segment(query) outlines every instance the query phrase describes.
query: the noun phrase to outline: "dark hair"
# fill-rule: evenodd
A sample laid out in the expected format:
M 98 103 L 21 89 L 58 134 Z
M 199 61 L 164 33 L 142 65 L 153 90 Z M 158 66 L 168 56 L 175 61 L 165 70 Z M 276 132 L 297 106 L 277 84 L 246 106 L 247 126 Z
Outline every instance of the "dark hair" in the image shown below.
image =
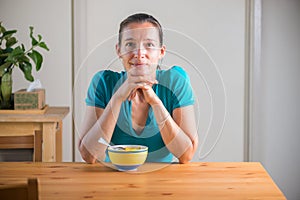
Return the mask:
M 123 30 L 128 24 L 133 23 L 142 23 L 147 22 L 151 23 L 158 29 L 159 33 L 159 40 L 161 47 L 163 43 L 163 35 L 162 28 L 159 22 L 152 16 L 148 14 L 142 13 L 136 13 L 138 14 L 134 14 L 128 17 L 120 23 L 119 33 L 118 40 L 119 44 L 121 44 L 121 34 Z

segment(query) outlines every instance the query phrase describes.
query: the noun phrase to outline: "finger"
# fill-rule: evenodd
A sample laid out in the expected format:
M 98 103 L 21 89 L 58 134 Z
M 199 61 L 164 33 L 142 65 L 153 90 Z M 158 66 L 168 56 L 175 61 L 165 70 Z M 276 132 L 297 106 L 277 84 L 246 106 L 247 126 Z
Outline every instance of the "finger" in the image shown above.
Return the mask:
M 158 84 L 158 81 L 156 80 L 145 80 L 146 84 L 147 82 L 149 86 L 149 83 L 151 85 Z
M 132 88 L 137 88 L 144 85 L 148 85 L 152 86 L 158 83 L 158 81 L 156 80 L 146 80 L 134 79 L 136 80 L 132 80 L 128 82 L 130 86 L 128 87 L 133 89 L 132 90 L 134 89 Z
M 148 90 L 152 88 L 150 85 L 145 85 L 140 89 L 144 90 Z
M 129 100 L 127 101 L 131 101 L 136 95 L 138 89 L 142 89 L 145 85 L 148 85 L 145 83 L 137 83 L 135 88 L 132 90 L 127 99 Z
M 128 101 L 131 101 L 136 95 L 136 89 L 134 89 L 130 94 L 128 98 Z

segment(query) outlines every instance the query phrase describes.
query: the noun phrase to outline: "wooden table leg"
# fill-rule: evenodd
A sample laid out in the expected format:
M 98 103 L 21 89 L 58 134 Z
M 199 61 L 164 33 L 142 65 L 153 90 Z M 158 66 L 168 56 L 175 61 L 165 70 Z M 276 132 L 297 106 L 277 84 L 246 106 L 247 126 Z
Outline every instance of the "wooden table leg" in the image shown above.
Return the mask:
M 43 125 L 43 135 L 42 133 L 43 140 L 43 144 L 42 161 L 45 162 L 56 162 L 56 130 L 57 122 L 44 122 Z
M 36 129 L 34 136 L 34 154 L 33 161 L 36 162 L 41 162 L 42 160 L 42 143 L 43 145 L 42 138 L 42 131 L 37 131 Z
M 56 162 L 62 162 L 62 121 L 59 121 L 58 124 L 58 128 L 56 134 Z

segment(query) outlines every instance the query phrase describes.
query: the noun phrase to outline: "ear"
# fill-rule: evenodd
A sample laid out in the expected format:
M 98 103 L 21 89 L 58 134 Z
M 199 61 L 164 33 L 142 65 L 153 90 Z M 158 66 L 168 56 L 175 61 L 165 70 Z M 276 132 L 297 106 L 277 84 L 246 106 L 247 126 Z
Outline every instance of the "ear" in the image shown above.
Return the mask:
M 116 44 L 116 52 L 119 57 L 120 59 L 121 57 L 121 52 L 119 44 Z
M 165 56 L 166 48 L 166 47 L 167 46 L 163 45 L 160 50 L 160 51 L 159 59 L 161 59 Z

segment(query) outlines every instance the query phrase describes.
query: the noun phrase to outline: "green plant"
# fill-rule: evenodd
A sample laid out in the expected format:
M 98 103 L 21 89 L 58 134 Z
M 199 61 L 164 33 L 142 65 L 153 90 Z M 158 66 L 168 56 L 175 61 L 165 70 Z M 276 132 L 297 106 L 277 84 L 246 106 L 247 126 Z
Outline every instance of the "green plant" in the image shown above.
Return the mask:
M 49 51 L 49 49 L 44 41 L 42 41 L 42 36 L 38 34 L 38 40 L 33 35 L 33 27 L 29 27 L 30 30 L 31 46 L 27 51 L 24 45 L 25 44 L 17 45 L 18 41 L 14 35 L 18 30 L 7 30 L 2 26 L 2 22 L 0 22 L 0 89 L 0 109 L 7 109 L 11 108 L 12 84 L 12 73 L 13 69 L 17 67 L 23 72 L 25 79 L 31 82 L 34 81 L 34 77 L 32 75 L 32 62 L 35 66 L 36 71 L 39 71 L 41 69 L 43 61 L 43 55 L 36 50 L 38 47 Z

